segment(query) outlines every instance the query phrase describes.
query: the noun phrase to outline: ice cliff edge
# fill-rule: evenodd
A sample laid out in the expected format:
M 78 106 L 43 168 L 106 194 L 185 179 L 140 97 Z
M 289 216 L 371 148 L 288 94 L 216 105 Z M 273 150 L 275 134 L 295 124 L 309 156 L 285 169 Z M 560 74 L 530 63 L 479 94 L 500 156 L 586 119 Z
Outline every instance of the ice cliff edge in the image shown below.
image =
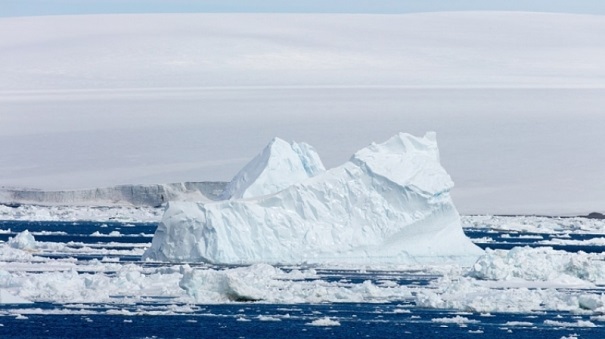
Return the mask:
M 211 202 L 171 202 L 154 236 L 152 245 L 144 254 L 144 259 L 163 261 L 205 262 L 226 264 L 273 263 L 361 262 L 368 263 L 434 262 L 453 261 L 471 263 L 482 253 L 463 233 L 458 213 L 449 194 L 454 182 L 440 164 L 435 133 L 429 132 L 423 138 L 401 133 L 380 144 L 373 144 L 355 153 L 349 161 L 338 167 L 318 173 L 270 194 L 260 191 L 260 196 Z M 263 167 L 262 171 L 279 171 L 266 177 L 288 177 L 287 169 Z M 248 175 L 251 179 L 259 176 L 243 171 L 236 176 Z M 283 156 L 292 156 L 288 151 Z

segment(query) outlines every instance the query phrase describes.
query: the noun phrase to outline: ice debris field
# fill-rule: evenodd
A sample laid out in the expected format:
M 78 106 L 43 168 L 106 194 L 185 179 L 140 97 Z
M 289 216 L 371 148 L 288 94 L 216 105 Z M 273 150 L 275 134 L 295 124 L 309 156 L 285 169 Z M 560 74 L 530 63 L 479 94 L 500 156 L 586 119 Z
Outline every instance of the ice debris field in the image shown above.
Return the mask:
M 494 338 L 512 333 L 517 336 L 600 337 L 605 323 L 605 221 L 587 218 L 459 216 L 448 193 L 453 183 L 439 163 L 435 134 L 429 133 L 422 138 L 400 133 L 383 143 L 371 145 L 355 153 L 346 164 L 326 171 L 312 146 L 275 139 L 233 178 L 217 201 L 171 202 L 164 213 L 161 207 L 0 206 L 0 334 L 34 336 L 42 332 L 53 335 L 85 335 L 85 326 L 118 327 L 123 335 L 191 336 L 202 328 L 209 335 L 242 335 L 262 338 L 267 331 L 301 337 L 332 335 L 343 337 L 354 335 L 394 336 L 400 334 L 430 336 L 485 334 Z M 334 235 L 324 223 L 347 226 Z M 48 315 L 62 316 L 63 322 L 49 321 Z M 304 252 L 321 254 L 306 257 Z M 166 330 L 178 323 L 179 329 Z M 433 239 L 439 248 L 430 247 Z M 280 247 L 285 242 L 290 250 Z
M 104 326 L 120 330 L 125 337 L 158 336 L 192 336 L 202 330 L 209 335 L 263 337 L 267 331 L 300 337 L 315 337 L 330 334 L 341 337 L 362 334 L 377 336 L 412 335 L 430 337 L 479 334 L 496 337 L 512 334 L 518 337 L 542 336 L 600 338 L 605 324 L 605 258 L 604 253 L 605 221 L 579 218 L 463 216 L 462 223 L 471 240 L 487 250 L 472 265 L 444 264 L 373 264 L 279 265 L 257 264 L 240 266 L 142 261 L 141 256 L 149 246 L 159 218 L 150 223 L 151 208 L 138 210 L 142 219 L 138 221 L 134 212 L 131 221 L 110 222 L 106 213 L 83 213 L 89 221 L 24 221 L 25 213 L 15 216 L 15 208 L 2 207 L 0 227 L 0 317 L 0 333 L 5 336 L 35 337 L 41 333 L 63 336 L 86 336 L 86 326 L 98 326 L 102 337 Z M 64 214 L 76 212 L 77 207 L 60 207 Z M 47 212 L 47 207 L 38 207 L 28 215 Z M 558 249 L 552 249 L 551 242 L 558 243 Z

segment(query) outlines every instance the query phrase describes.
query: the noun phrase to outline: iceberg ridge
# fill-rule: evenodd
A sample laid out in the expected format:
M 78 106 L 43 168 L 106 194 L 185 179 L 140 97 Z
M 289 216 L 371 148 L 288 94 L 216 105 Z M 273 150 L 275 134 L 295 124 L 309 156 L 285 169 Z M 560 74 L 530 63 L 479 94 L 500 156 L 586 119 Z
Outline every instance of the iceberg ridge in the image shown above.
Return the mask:
M 429 133 L 421 139 L 401 132 L 381 144 L 373 144 L 355 153 L 351 160 L 340 166 L 294 183 L 274 193 L 243 199 L 235 199 L 211 202 L 170 202 L 151 244 L 143 259 L 163 261 L 205 262 L 226 264 L 328 262 L 434 262 L 453 261 L 472 264 L 482 252 L 463 233 L 459 215 L 448 193 L 454 183 L 440 164 L 435 134 Z M 265 166 L 266 178 L 280 178 L 289 176 L 284 168 Z M 236 177 L 258 172 L 242 170 Z M 247 187 L 257 184 L 258 178 Z

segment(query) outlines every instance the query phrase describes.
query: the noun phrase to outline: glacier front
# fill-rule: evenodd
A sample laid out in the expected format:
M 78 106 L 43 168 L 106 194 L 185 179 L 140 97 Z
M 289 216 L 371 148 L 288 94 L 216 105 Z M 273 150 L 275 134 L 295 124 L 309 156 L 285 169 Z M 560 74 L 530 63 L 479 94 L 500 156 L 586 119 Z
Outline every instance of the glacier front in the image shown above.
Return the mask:
M 271 194 L 261 191 L 259 196 L 208 202 L 170 202 L 153 238 L 152 246 L 143 255 L 144 260 L 179 262 L 204 262 L 222 264 L 270 263 L 275 264 L 316 263 L 390 263 L 414 262 L 429 263 L 452 261 L 470 264 L 483 252 L 463 234 L 459 215 L 449 194 L 454 182 L 440 164 L 435 132 L 430 132 L 421 138 L 401 133 L 380 144 L 373 144 L 356 152 L 349 161 L 338 167 L 325 171 L 313 171 L 313 175 Z M 253 166 L 255 173 L 264 172 L 263 176 L 239 172 L 234 181 L 244 176 L 252 178 L 288 178 L 287 166 L 276 167 L 272 170 L 283 172 L 269 175 L 270 167 L 260 169 Z M 283 147 L 286 155 L 272 151 L 270 157 L 291 156 L 292 147 Z M 255 182 L 247 182 L 246 187 L 253 187 Z M 302 155 L 301 159 L 316 158 Z M 271 186 L 264 182 L 263 187 Z

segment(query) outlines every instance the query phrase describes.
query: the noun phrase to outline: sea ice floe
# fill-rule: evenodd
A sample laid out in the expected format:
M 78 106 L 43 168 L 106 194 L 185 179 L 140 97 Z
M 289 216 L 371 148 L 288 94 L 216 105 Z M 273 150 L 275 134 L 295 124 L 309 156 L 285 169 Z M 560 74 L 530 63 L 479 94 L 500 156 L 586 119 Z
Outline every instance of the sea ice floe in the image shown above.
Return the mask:
M 581 252 L 576 253 L 554 250 L 548 247 L 531 248 L 527 247 L 516 247 L 510 250 L 487 250 L 470 269 L 468 275 L 477 279 L 502 281 L 503 280 L 511 280 L 516 278 L 529 281 L 565 281 L 569 284 L 574 281 L 601 284 L 605 283 L 605 264 L 601 255 Z
M 328 282 L 318 279 L 314 270 L 306 271 L 286 272 L 278 268 L 265 264 L 257 264 L 250 266 L 223 270 L 205 269 L 189 269 L 184 266 L 182 270 L 183 276 L 179 284 L 197 303 L 220 303 L 238 301 L 260 301 L 274 303 L 310 303 L 333 302 L 376 302 L 411 297 L 411 290 L 404 286 L 388 287 L 380 287 L 369 281 L 359 284 L 346 284 L 338 282 Z M 308 279 L 300 279 L 306 275 Z
M 533 326 L 535 325 L 531 322 L 517 321 L 509 321 L 502 325 L 508 327 L 514 326 L 523 327 L 528 327 Z
M 424 307 L 466 310 L 477 312 L 527 312 L 543 310 L 605 312 L 605 296 L 601 293 L 591 291 L 605 282 L 605 267 L 602 254 L 573 253 L 554 250 L 550 248 L 540 248 L 518 247 L 511 250 L 488 250 L 469 270 L 466 275 L 448 274 L 432 282 L 433 289 L 420 290 L 415 296 L 416 305 Z M 568 289 L 577 289 L 572 294 Z
M 260 315 L 256 318 L 260 321 L 281 321 L 281 319 L 277 317 L 272 316 Z
M 460 277 L 453 280 L 445 279 L 433 284 L 436 288 L 419 290 L 415 296 L 415 302 L 417 306 L 422 307 L 440 309 L 454 309 L 475 312 L 508 312 L 519 313 L 532 312 L 538 310 L 551 310 L 568 311 L 581 309 L 578 298 L 555 289 L 532 289 L 524 287 L 506 288 L 499 288 L 486 286 L 473 279 Z
M 564 322 L 552 320 L 544 320 L 544 325 L 552 326 L 557 327 L 597 327 L 593 322 L 584 320 L 579 320 L 575 322 Z

